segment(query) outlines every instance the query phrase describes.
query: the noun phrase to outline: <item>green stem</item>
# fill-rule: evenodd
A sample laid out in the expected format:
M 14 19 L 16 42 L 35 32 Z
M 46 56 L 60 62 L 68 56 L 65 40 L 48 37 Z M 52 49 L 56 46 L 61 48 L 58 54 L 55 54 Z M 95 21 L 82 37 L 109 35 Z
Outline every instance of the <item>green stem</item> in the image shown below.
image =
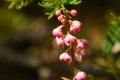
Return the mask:
M 65 8 L 64 4 L 61 4 L 61 8 L 62 8 L 64 14 L 66 14 L 67 9 Z
M 66 9 L 64 5 L 65 4 L 61 4 L 61 8 Z

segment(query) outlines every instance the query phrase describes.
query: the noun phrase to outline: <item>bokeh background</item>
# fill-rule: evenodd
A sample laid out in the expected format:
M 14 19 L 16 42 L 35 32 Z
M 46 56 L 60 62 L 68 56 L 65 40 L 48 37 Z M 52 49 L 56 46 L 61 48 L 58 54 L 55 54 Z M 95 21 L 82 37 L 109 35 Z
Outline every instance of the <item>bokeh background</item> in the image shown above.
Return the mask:
M 46 14 L 45 16 L 45 12 L 49 9 L 46 9 L 37 5 L 38 0 L 36 0 L 32 3 L 25 7 L 19 10 L 13 9 L 9 10 L 8 7 L 10 3 L 9 2 L 5 2 L 5 0 L 1 0 L 0 3 L 0 80 L 61 80 L 60 76 L 71 77 L 72 73 L 72 68 L 69 66 L 58 60 L 58 58 L 59 54 L 63 52 L 65 50 L 55 45 L 54 38 L 51 33 L 53 28 L 54 28 L 61 24 L 58 22 L 56 17 L 51 18 L 53 19 L 48 20 Z M 112 59 L 115 54 L 110 54 L 107 58 L 103 56 L 103 46 L 106 35 L 111 26 L 111 21 L 115 18 L 110 14 L 112 13 L 116 15 L 117 17 L 120 13 L 120 0 L 82 0 L 82 4 L 75 6 L 67 6 L 68 9 L 74 9 L 78 10 L 79 15 L 73 19 L 75 19 L 80 20 L 83 24 L 82 30 L 78 33 L 74 35 L 79 38 L 84 38 L 88 40 L 89 42 L 89 46 L 87 47 L 88 55 L 84 60 L 82 64 L 79 64 L 79 68 L 84 71 L 93 76 L 90 80 L 119 80 L 120 78 L 120 58 L 116 61 Z M 118 48 L 119 50 L 120 46 L 120 44 Z M 117 65 L 117 70 L 116 68 Z

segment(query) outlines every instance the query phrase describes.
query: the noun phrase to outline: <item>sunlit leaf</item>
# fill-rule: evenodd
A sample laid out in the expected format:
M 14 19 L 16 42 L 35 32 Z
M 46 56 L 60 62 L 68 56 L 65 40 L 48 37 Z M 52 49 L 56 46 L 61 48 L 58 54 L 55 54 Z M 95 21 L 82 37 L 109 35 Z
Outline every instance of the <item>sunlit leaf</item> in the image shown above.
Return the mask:
M 111 53 L 111 51 L 116 42 L 120 40 L 120 15 L 117 20 L 116 18 L 116 23 L 112 24 L 112 25 L 106 37 L 104 44 L 104 55 L 106 55 L 106 56 Z

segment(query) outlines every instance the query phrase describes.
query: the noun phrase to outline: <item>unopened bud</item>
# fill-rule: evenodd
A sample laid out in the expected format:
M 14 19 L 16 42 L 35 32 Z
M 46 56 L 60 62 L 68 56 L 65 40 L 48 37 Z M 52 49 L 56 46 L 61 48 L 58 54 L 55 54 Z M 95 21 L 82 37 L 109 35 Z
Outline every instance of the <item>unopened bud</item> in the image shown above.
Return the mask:
M 57 37 L 62 37 L 63 35 L 63 34 L 60 27 L 56 27 L 58 28 L 53 29 L 52 34 Z
M 73 16 L 77 16 L 78 12 L 77 11 L 73 9 L 73 10 L 70 11 L 70 14 Z
M 76 20 L 72 21 L 69 32 L 76 32 L 80 31 L 82 27 L 82 23 L 79 21 Z
M 62 22 L 63 18 L 64 20 L 64 15 L 62 13 L 59 17 L 58 15 L 58 21 Z
M 65 53 L 65 52 L 61 54 L 60 53 L 59 59 L 64 62 L 71 62 L 72 60 L 70 55 L 67 54 L 69 53 Z
M 58 46 L 63 46 L 64 44 L 64 42 L 62 38 L 60 37 L 61 38 L 56 37 L 55 40 Z
M 75 43 L 77 40 L 78 39 L 70 34 L 67 34 L 64 40 L 64 42 L 68 47 L 71 43 Z
M 86 48 L 87 44 L 88 46 L 88 41 L 84 39 L 80 39 L 82 40 L 78 40 L 77 48 L 82 49 Z
M 61 10 L 57 10 L 55 13 L 55 17 L 56 15 L 57 17 L 61 15 Z
M 73 80 L 85 80 L 87 76 L 87 74 L 85 72 L 81 71 L 77 72 L 77 73 L 74 78 Z

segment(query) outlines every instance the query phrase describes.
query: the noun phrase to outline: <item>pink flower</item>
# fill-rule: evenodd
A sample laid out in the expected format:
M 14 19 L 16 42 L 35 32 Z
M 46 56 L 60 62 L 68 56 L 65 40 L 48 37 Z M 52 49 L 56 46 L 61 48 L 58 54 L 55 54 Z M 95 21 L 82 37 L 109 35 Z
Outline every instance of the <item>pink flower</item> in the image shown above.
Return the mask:
M 60 37 L 61 38 L 56 37 L 55 40 L 58 46 L 63 46 L 64 44 L 64 42 L 62 38 Z
M 86 48 L 87 44 L 88 46 L 88 41 L 84 39 L 80 39 L 82 40 L 78 40 L 77 48 L 82 49 Z
M 87 76 L 87 74 L 85 72 L 81 71 L 77 72 L 77 73 L 74 78 L 74 80 L 85 80 Z
M 71 43 L 75 43 L 77 40 L 78 39 L 70 34 L 67 34 L 65 38 L 64 37 L 64 42 L 68 47 Z
M 72 60 L 70 56 L 69 57 L 68 53 L 64 52 L 65 53 L 60 54 L 59 59 L 64 62 L 71 62 Z
M 81 50 L 81 55 L 84 57 L 88 56 L 87 55 L 87 51 L 84 49 Z
M 52 34 L 57 37 L 62 37 L 63 35 L 62 31 L 61 30 L 61 26 L 58 27 L 54 29 L 53 28 Z
M 82 27 L 82 23 L 76 20 L 75 20 L 71 22 L 71 24 L 69 32 L 76 32 L 80 31 Z
M 73 9 L 73 10 L 70 11 L 70 14 L 73 16 L 77 16 L 78 12 L 77 11 Z
M 62 13 L 59 17 L 58 15 L 58 21 L 62 22 L 63 18 L 64 20 L 64 15 Z
M 55 17 L 56 15 L 57 17 L 61 15 L 61 10 L 57 10 L 55 13 Z
M 75 53 L 75 58 L 78 62 L 82 62 L 83 60 L 82 56 L 80 55 L 82 54 Z

